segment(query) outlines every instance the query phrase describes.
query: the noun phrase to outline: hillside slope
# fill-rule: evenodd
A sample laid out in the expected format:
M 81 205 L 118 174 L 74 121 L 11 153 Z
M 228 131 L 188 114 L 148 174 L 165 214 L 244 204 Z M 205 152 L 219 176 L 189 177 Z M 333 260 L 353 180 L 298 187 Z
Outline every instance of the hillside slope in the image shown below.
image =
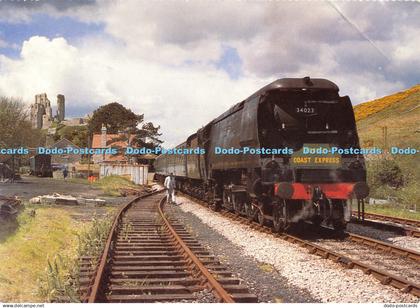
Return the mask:
M 387 127 L 387 133 L 388 147 L 393 146 L 405 147 L 408 146 L 420 148 L 420 85 L 416 85 L 408 90 L 368 102 L 357 105 L 354 108 L 361 145 L 383 147 L 384 141 L 382 127 Z
M 392 105 L 402 101 L 402 104 L 404 104 L 404 100 L 408 98 L 410 101 L 410 97 L 414 96 L 420 92 L 420 84 L 412 87 L 412 88 L 387 96 L 360 104 L 354 107 L 355 116 L 357 121 L 368 117 L 375 113 L 376 113 Z
M 384 148 L 383 126 L 387 128 L 387 148 L 389 149 L 394 146 L 402 148 L 408 147 L 420 149 L 420 85 L 416 85 L 408 90 L 358 105 L 354 107 L 361 147 L 374 147 Z M 404 174 L 408 175 L 418 181 L 420 180 L 420 154 L 414 155 L 396 155 L 392 156 L 400 166 Z

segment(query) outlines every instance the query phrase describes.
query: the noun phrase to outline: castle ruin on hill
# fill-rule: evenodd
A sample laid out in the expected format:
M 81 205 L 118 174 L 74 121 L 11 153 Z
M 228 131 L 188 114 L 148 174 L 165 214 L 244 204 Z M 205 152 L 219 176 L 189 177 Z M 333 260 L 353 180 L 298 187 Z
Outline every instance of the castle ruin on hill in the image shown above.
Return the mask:
M 60 94 L 57 95 L 57 107 L 55 117 L 53 114 L 50 100 L 48 98 L 46 93 L 44 93 L 35 95 L 35 101 L 30 107 L 30 118 L 33 128 L 42 129 L 49 129 L 53 123 L 58 123 L 62 124 L 66 126 L 83 126 L 87 125 L 88 117 L 79 117 L 65 118 L 65 99 L 64 95 Z
M 64 95 L 60 94 L 57 95 L 57 109 L 56 116 L 53 117 L 52 112 L 51 103 L 48 98 L 46 93 L 45 93 L 35 95 L 35 103 L 31 105 L 31 112 L 30 116 L 32 127 L 39 129 L 45 129 L 49 128 L 54 120 L 59 123 L 65 121 L 65 99 Z

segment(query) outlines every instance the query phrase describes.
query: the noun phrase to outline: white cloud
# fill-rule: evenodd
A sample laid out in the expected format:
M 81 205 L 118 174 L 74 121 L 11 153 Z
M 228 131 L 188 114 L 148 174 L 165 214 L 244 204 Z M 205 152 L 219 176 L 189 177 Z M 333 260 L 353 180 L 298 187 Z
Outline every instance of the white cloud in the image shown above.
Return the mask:
M 420 12 L 419 6 L 390 3 L 335 3 L 339 10 L 346 16 L 347 20 L 326 2 L 292 2 L 224 1 L 215 3 L 211 1 L 126 1 L 101 1 L 97 6 L 74 6 L 64 11 L 49 9 L 47 14 L 68 15 L 83 21 L 104 23 L 107 36 L 83 37 L 73 46 L 61 38 L 51 40 L 34 36 L 23 44 L 20 59 L 13 60 L 0 55 L 0 94 L 22 96 L 29 102 L 37 92 L 47 92 L 51 97 L 58 93 L 65 93 L 68 106 L 86 111 L 101 104 L 118 101 L 138 112 L 145 113 L 146 118 L 162 125 L 165 140 L 171 140 L 171 145 L 178 142 L 235 103 L 251 94 L 261 86 L 278 78 L 307 76 L 327 78 L 337 83 L 343 95 L 349 95 L 355 104 L 394 92 L 419 81 L 420 61 L 417 55 L 420 34 L 419 20 L 414 17 Z M 222 56 L 224 45 L 237 50 L 243 64 L 242 73 L 238 80 L 231 80 L 225 72 L 214 65 Z M 20 15 L 27 18 L 28 10 L 24 9 Z M 387 57 L 382 56 L 378 50 L 382 50 Z
M 226 1 L 215 2 L 211 1 L 170 1 L 156 2 L 128 0 L 123 3 L 116 1 L 111 1 L 101 6 L 101 20 L 105 22 L 107 32 L 125 43 L 128 50 L 145 59 L 171 65 L 178 65 L 188 61 L 200 61 L 204 63 L 211 61 L 217 61 L 221 55 L 221 44 L 226 41 L 245 40 L 257 33 L 264 27 L 263 18 L 264 6 L 252 2 Z M 82 18 L 88 18 L 84 14 Z
M 61 85 L 61 77 L 69 73 L 74 65 L 74 60 L 77 59 L 76 54 L 76 48 L 69 46 L 63 38 L 58 38 L 51 41 L 44 37 L 35 36 L 28 41 L 24 41 L 21 52 L 21 59 L 14 60 L 4 57 L 2 58 L 1 63 L 0 90 L 3 95 L 16 96 L 21 96 L 27 100 L 35 94 L 39 92 L 43 92 L 47 89 L 55 90 L 59 91 Z
M 180 142 L 188 135 L 235 103 L 245 98 L 265 82 L 245 78 L 238 81 L 231 81 L 226 73 L 207 66 L 197 67 L 171 67 L 127 57 L 125 51 L 118 46 L 103 42 L 99 45 L 79 47 L 71 46 L 63 37 L 50 40 L 44 37 L 34 37 L 23 43 L 21 59 L 11 60 L 5 57 L 0 58 L 0 95 L 21 96 L 28 103 L 32 102 L 34 94 L 44 92 L 48 94 L 52 103 L 56 94 L 61 93 L 66 96 L 67 109 L 72 109 L 76 106 L 84 110 L 110 102 L 117 101 L 136 112 L 145 114 L 146 119 L 161 125 L 165 140 L 170 140 L 169 146 Z
M 281 77 L 312 75 L 328 78 L 337 77 L 344 82 L 343 86 L 350 89 L 350 93 L 356 103 L 367 97 L 366 93 L 388 94 L 396 85 L 409 86 L 418 81 L 420 66 L 416 55 L 417 39 L 420 35 L 420 21 L 417 17 L 420 12 L 420 6 L 410 3 L 337 3 L 331 4 L 327 2 L 271 2 L 225 1 L 215 3 L 211 1 L 185 1 L 152 2 L 131 0 L 124 1 L 124 5 L 117 1 L 105 2 L 109 5 L 101 5 L 101 18 L 105 23 L 107 32 L 124 42 L 132 53 L 146 60 L 171 65 L 178 65 L 188 61 L 199 61 L 206 63 L 219 60 L 222 43 L 237 49 L 243 64 L 244 75 L 250 78 L 274 79 Z M 366 83 L 366 76 L 373 79 Z M 355 80 L 364 80 L 359 85 Z

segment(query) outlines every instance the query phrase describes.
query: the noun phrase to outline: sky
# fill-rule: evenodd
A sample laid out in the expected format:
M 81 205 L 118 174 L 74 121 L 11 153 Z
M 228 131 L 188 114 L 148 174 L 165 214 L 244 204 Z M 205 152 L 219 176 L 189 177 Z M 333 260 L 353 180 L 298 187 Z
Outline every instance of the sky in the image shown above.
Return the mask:
M 54 107 L 57 93 L 66 95 L 66 117 L 84 116 L 101 105 L 117 101 L 137 113 L 143 113 L 146 120 L 160 125 L 165 146 L 174 146 L 234 104 L 241 101 L 265 85 L 279 78 L 307 76 L 330 79 L 339 86 L 341 95 L 349 95 L 354 105 L 408 88 L 420 82 L 420 2 L 286 1 L 246 1 L 116 0 L 58 0 L 0 1 L 0 96 L 17 97 L 27 104 L 33 103 L 35 94 L 46 92 Z

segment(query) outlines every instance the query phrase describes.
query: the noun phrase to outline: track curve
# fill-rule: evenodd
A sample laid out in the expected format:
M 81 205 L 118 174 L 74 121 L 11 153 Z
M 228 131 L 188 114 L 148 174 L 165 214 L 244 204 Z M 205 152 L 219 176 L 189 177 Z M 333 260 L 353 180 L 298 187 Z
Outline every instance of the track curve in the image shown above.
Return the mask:
M 200 244 L 187 233 L 181 224 L 174 219 L 166 217 L 163 207 L 166 199 L 159 191 L 136 198 L 121 208 L 114 221 L 96 272 L 89 287 L 85 301 L 90 303 L 99 302 L 200 302 L 200 293 L 206 289 L 211 291 L 214 297 L 213 301 L 231 303 L 238 302 L 257 302 L 256 296 L 248 292 L 247 288 L 239 284 L 239 280 L 234 279 L 218 261 L 202 248 Z

